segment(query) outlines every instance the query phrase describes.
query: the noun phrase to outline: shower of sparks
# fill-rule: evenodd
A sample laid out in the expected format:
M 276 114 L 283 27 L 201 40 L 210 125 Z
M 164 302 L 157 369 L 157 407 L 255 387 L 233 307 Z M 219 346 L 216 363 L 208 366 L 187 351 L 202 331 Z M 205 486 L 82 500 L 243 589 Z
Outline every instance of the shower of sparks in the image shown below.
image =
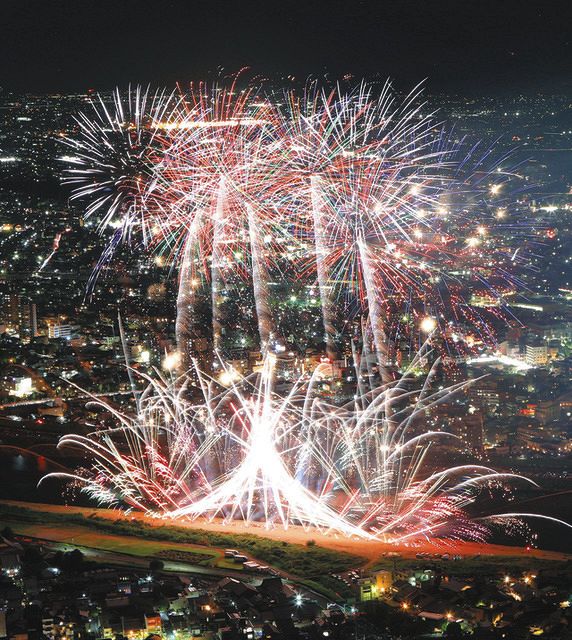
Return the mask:
M 72 481 L 100 504 L 128 506 L 157 517 L 193 519 L 203 517 L 242 522 L 262 521 L 268 528 L 296 525 L 368 539 L 413 543 L 436 536 L 451 540 L 484 540 L 496 526 L 522 524 L 519 513 L 471 515 L 471 510 L 482 495 L 515 488 L 533 481 L 512 473 L 498 473 L 486 466 L 469 464 L 434 471 L 430 462 L 432 448 L 456 440 L 453 434 L 422 429 L 422 416 L 463 388 L 462 384 L 431 393 L 426 385 L 414 391 L 408 390 L 405 378 L 389 386 L 379 388 L 340 407 L 324 402 L 316 387 L 324 372 L 320 366 L 311 376 L 298 379 L 284 398 L 274 392 L 275 357 L 267 356 L 261 373 L 234 381 L 225 390 L 201 373 L 202 401 L 191 403 L 179 381 L 159 375 L 148 378 L 135 415 L 124 415 L 103 400 L 94 398 L 94 404 L 112 413 L 118 425 L 85 435 L 64 435 L 59 446 L 83 451 L 91 462 L 91 468 L 71 474 L 60 472 L 47 475 Z
M 488 318 L 502 313 L 505 294 L 515 290 L 514 255 L 499 244 L 500 230 L 512 224 L 506 218 L 514 182 L 521 183 L 522 176 L 506 168 L 506 157 L 492 162 L 493 152 L 477 145 L 465 152 L 463 143 L 455 142 L 422 101 L 419 87 L 399 100 L 388 83 L 380 90 L 363 82 L 350 92 L 320 90 L 310 84 L 302 94 L 266 95 L 257 84 L 240 90 L 237 78 L 228 86 L 198 84 L 174 94 L 131 88 L 125 99 L 116 91 L 111 105 L 101 98 L 94 105 L 94 116 L 78 116 L 79 135 L 64 142 L 73 150 L 65 180 L 73 187 L 72 198 L 86 203 L 86 215 L 98 217 L 100 230 L 113 229 L 101 263 L 107 262 L 121 242 L 136 241 L 176 265 L 183 289 L 180 296 L 179 346 L 187 339 L 185 328 L 192 320 L 196 295 L 205 286 L 212 288 L 214 343 L 218 346 L 221 330 L 218 303 L 220 290 L 246 283 L 256 290 L 256 310 L 261 348 L 280 341 L 279 319 L 272 317 L 267 282 L 272 279 L 318 285 L 326 346 L 330 358 L 339 352 L 340 312 L 366 315 L 380 365 L 392 357 L 387 345 L 390 334 L 413 335 L 426 315 L 434 318 L 448 344 L 463 344 L 453 336 L 470 330 L 480 342 L 494 339 Z M 490 302 L 486 314 L 468 302 L 467 291 L 477 288 Z M 527 227 L 511 225 L 512 237 L 518 230 L 526 247 Z M 526 251 L 520 252 L 519 264 L 526 260 Z
M 125 415 L 99 398 L 93 401 L 113 415 L 117 426 L 63 437 L 59 445 L 82 450 L 94 464 L 88 469 L 50 475 L 69 479 L 102 504 L 122 504 L 155 516 L 264 522 L 267 527 L 298 525 L 362 538 L 412 543 L 424 538 L 484 540 L 495 527 L 523 532 L 528 513 L 484 514 L 480 505 L 531 480 L 474 463 L 435 470 L 433 452 L 442 445 L 453 446 L 457 436 L 429 428 L 426 415 L 465 385 L 432 391 L 433 369 L 421 389 L 410 391 L 408 373 L 427 360 L 425 347 L 415 356 L 402 379 L 388 373 L 397 336 L 417 334 L 419 342 L 437 336 L 453 343 L 468 326 L 484 341 L 493 339 L 489 323 L 465 298 L 476 284 L 498 314 L 505 294 L 515 283 L 511 267 L 525 261 L 526 249 L 515 253 L 504 248 L 498 231 L 517 217 L 510 209 L 511 184 L 523 177 L 503 167 L 506 157 L 490 165 L 491 151 L 476 145 L 468 151 L 448 134 L 422 102 L 419 87 L 399 100 L 388 83 L 380 91 L 364 83 L 348 93 L 308 86 L 303 93 L 266 94 L 256 85 L 240 90 L 237 77 L 229 87 L 198 85 L 174 94 L 132 88 L 125 99 L 116 91 L 111 104 L 100 98 L 91 117 L 79 115 L 77 137 L 64 141 L 71 150 L 66 180 L 73 188 L 72 198 L 86 202 L 86 214 L 98 219 L 100 231 L 114 230 L 103 260 L 108 261 L 120 243 L 135 241 L 177 267 L 179 276 L 176 329 L 178 350 L 166 356 L 163 373 L 157 371 L 137 398 L 135 415 Z M 358 317 L 363 336 L 351 339 L 358 390 L 352 401 L 342 407 L 328 402 L 318 393 L 324 366 L 295 380 L 284 395 L 276 392 L 275 348 L 283 345 L 279 318 L 270 299 L 270 280 L 303 283 L 318 289 L 327 355 L 333 360 L 340 351 L 344 320 Z M 250 284 L 264 364 L 261 372 L 242 379 L 224 360 L 221 291 Z M 212 352 L 220 373 L 215 382 L 193 361 L 192 334 L 197 298 L 206 293 L 212 306 Z M 375 354 L 382 385 L 372 386 L 370 349 Z

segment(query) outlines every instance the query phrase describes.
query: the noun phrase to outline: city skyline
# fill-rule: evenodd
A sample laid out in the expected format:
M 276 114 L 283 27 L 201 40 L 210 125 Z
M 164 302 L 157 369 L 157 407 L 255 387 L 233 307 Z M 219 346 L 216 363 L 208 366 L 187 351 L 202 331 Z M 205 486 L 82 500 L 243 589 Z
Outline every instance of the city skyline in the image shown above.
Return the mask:
M 294 2 L 75 2 L 6 2 L 6 34 L 0 43 L 5 72 L 0 80 L 0 640 L 414 640 L 421 638 L 516 640 L 569 638 L 572 623 L 570 585 L 572 510 L 572 94 L 567 3 L 421 2 Z

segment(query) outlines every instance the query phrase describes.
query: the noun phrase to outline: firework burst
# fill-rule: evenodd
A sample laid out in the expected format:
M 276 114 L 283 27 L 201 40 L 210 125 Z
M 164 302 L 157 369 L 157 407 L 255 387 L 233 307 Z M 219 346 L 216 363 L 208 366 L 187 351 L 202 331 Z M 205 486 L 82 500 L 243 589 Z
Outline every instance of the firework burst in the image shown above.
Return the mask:
M 476 282 L 499 302 L 506 283 L 513 284 L 506 256 L 487 240 L 492 226 L 501 222 L 488 214 L 507 196 L 509 179 L 518 174 L 502 170 L 503 157 L 491 164 L 491 151 L 473 147 L 466 154 L 427 110 L 418 87 L 399 101 L 388 82 L 379 93 L 365 82 L 347 94 L 338 89 L 327 92 L 310 85 L 300 97 L 294 91 L 282 97 L 265 95 L 254 85 L 239 90 L 237 77 L 228 87 L 198 84 L 178 96 L 134 90 L 123 101 L 116 91 L 112 111 L 101 98 L 93 120 L 81 115 L 79 139 L 67 141 L 77 154 L 66 179 L 75 187 L 72 198 L 87 199 L 87 214 L 100 216 L 100 227 L 117 226 L 104 256 L 108 260 L 120 240 L 136 238 L 153 251 L 167 257 L 177 266 L 180 281 L 177 330 L 182 365 L 188 367 L 194 308 L 200 288 L 211 297 L 213 346 L 219 352 L 224 321 L 221 309 L 222 292 L 250 282 L 253 290 L 261 349 L 281 341 L 279 325 L 270 305 L 268 283 L 273 278 L 318 284 L 327 354 L 334 360 L 341 349 L 339 313 L 366 315 L 381 371 L 392 358 L 389 334 L 404 333 L 415 327 L 394 322 L 405 313 L 419 323 L 428 314 L 439 323 L 444 338 L 456 331 L 452 323 L 474 325 L 488 342 L 492 339 L 489 324 L 467 302 L 463 292 L 469 281 Z M 445 327 L 441 318 L 452 319 Z
M 147 89 L 137 86 L 129 89 L 124 96 L 117 89 L 112 95 L 111 102 L 100 96 L 91 102 L 92 110 L 90 114 L 82 113 L 76 117 L 77 135 L 63 140 L 71 153 L 65 157 L 67 164 L 63 182 L 72 188 L 71 201 L 77 200 L 85 204 L 86 217 L 97 218 L 99 232 L 103 233 L 112 228 L 112 237 L 104 253 L 103 261 L 109 260 L 117 246 L 124 241 L 128 242 L 135 238 L 148 243 L 153 231 L 149 226 L 149 211 L 153 206 L 148 194 L 152 187 L 155 167 L 161 158 L 164 141 L 159 140 L 159 130 L 153 126 L 154 122 L 177 117 L 177 101 L 172 93 Z
M 463 388 L 463 384 L 430 393 L 429 377 L 422 389 L 408 390 L 406 377 L 389 387 L 381 387 L 340 407 L 324 402 L 315 387 L 323 372 L 319 367 L 311 377 L 298 379 L 284 398 L 274 392 L 275 358 L 268 356 L 261 373 L 233 384 L 223 392 L 208 376 L 200 375 L 203 402 L 188 404 L 180 384 L 159 375 L 146 379 L 148 385 L 138 402 L 135 416 L 123 415 L 101 399 L 93 401 L 114 415 L 118 426 L 82 436 L 65 435 L 58 446 L 82 450 L 93 463 L 90 472 L 49 474 L 78 483 L 86 493 L 103 504 L 125 505 L 158 517 L 197 519 L 202 517 L 244 522 L 261 521 L 269 528 L 296 525 L 371 539 L 412 543 L 435 536 L 450 539 L 485 540 L 494 525 L 503 522 L 503 514 L 471 515 L 471 508 L 484 491 L 533 482 L 512 473 L 499 473 L 483 465 L 463 465 L 435 471 L 429 463 L 431 448 L 456 440 L 453 434 L 419 428 L 419 418 Z
M 303 95 L 265 96 L 255 87 L 239 90 L 236 80 L 229 88 L 195 86 L 175 97 L 135 90 L 124 103 L 116 92 L 112 112 L 101 99 L 93 121 L 81 116 L 79 139 L 68 142 L 77 156 L 68 175 L 75 198 L 88 199 L 87 214 L 100 217 L 100 227 L 117 227 L 108 253 L 121 241 L 134 238 L 173 261 L 179 272 L 176 330 L 183 374 L 173 378 L 156 372 L 137 399 L 135 415 L 124 415 L 103 401 L 95 401 L 113 414 L 117 426 L 83 436 L 65 435 L 59 446 L 80 449 L 94 462 L 90 471 L 56 475 L 75 482 L 103 504 L 123 504 L 156 516 L 264 522 L 267 527 L 299 525 L 369 539 L 415 542 L 430 537 L 483 540 L 498 522 L 519 522 L 519 514 L 491 515 L 475 509 L 483 495 L 531 481 L 476 464 L 437 469 L 430 461 L 442 445 L 455 443 L 455 435 L 428 429 L 425 417 L 464 385 L 431 392 L 433 369 L 422 389 L 409 390 L 408 371 L 401 380 L 384 374 L 392 357 L 389 336 L 407 317 L 417 333 L 449 335 L 457 322 L 473 321 L 484 334 L 489 329 L 465 303 L 465 279 L 477 280 L 500 300 L 503 292 L 490 282 L 491 272 L 509 282 L 507 260 L 496 260 L 497 250 L 489 241 L 492 212 L 506 195 L 508 175 L 498 163 L 485 171 L 489 154 L 454 143 L 421 102 L 418 88 L 399 102 L 388 84 L 378 95 L 365 83 L 347 95 L 338 89 L 327 93 L 310 86 Z M 318 286 L 327 352 L 334 359 L 339 351 L 339 311 L 357 310 L 364 337 L 362 355 L 352 340 L 359 391 L 350 403 L 341 407 L 325 401 L 317 389 L 324 367 L 296 380 L 285 395 L 276 393 L 276 357 L 271 352 L 280 330 L 269 296 L 269 281 L 276 276 Z M 222 294 L 239 282 L 251 284 L 264 362 L 261 373 L 237 380 L 221 356 L 224 321 Z M 229 382 L 224 391 L 193 362 L 192 370 L 202 399 L 189 402 L 193 314 L 199 290 L 211 299 L 213 355 Z M 384 385 L 375 388 L 368 355 L 372 343 Z M 424 350 L 412 359 L 411 369 L 428 359 Z M 373 388 L 364 390 L 365 376 Z

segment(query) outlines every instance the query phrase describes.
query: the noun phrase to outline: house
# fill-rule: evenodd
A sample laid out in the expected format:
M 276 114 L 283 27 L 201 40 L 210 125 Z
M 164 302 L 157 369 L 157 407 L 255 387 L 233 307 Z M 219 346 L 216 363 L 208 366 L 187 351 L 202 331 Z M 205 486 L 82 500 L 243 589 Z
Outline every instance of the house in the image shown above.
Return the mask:
M 380 570 L 365 578 L 360 579 L 358 583 L 360 588 L 360 600 L 364 602 L 382 598 L 389 594 L 393 585 L 393 576 L 392 572 L 385 570 Z

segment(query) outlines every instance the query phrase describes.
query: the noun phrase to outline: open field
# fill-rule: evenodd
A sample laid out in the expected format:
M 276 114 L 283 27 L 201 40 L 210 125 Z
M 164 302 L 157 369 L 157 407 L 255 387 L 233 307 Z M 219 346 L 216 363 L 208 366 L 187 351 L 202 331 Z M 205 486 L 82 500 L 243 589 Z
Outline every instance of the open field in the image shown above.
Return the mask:
M 418 545 L 397 545 L 386 542 L 353 539 L 334 534 L 325 534 L 314 530 L 309 533 L 301 527 L 293 526 L 286 530 L 279 528 L 270 529 L 254 524 L 247 525 L 239 523 L 228 525 L 219 520 L 202 520 L 188 521 L 153 518 L 140 513 L 125 514 L 118 510 L 21 502 L 4 500 L 0 503 L 8 506 L 21 507 L 38 512 L 65 515 L 82 515 L 87 518 L 110 520 L 117 524 L 138 522 L 150 528 L 161 530 L 172 529 L 178 532 L 188 531 L 189 542 L 223 547 L 244 544 L 251 547 L 253 538 L 291 545 L 304 546 L 311 540 L 316 544 L 306 550 L 317 549 L 330 550 L 342 555 L 339 565 L 348 565 L 343 560 L 344 554 L 348 554 L 354 559 L 354 565 L 379 562 L 383 555 L 389 553 L 399 553 L 402 558 L 414 558 L 419 552 L 460 554 L 465 557 L 479 555 L 483 559 L 489 557 L 504 557 L 509 558 L 522 557 L 564 561 L 572 558 L 572 556 L 558 552 L 533 549 L 528 551 L 521 547 L 470 542 L 453 542 L 437 539 Z M 343 570 L 343 566 L 338 566 L 337 571 Z M 147 537 L 154 535 L 148 530 Z M 256 556 L 268 562 L 267 558 Z M 252 554 L 257 555 L 253 549 Z
M 92 548 L 122 554 L 144 557 L 164 557 L 165 552 L 174 551 L 180 551 L 187 554 L 187 561 L 199 565 L 207 565 L 218 566 L 219 561 L 223 559 L 223 551 L 194 545 L 169 543 L 143 538 L 102 533 L 81 525 L 67 524 L 63 526 L 56 524 L 29 523 L 10 518 L 0 517 L 2 526 L 9 526 L 16 534 L 67 544 L 70 548 L 75 546 Z
M 168 544 L 172 549 L 174 543 L 183 551 L 189 549 L 196 553 L 215 553 L 222 557 L 224 548 L 232 547 L 240 550 L 261 563 L 270 565 L 282 570 L 287 576 L 320 576 L 362 565 L 366 562 L 366 558 L 312 545 L 291 544 L 285 541 L 276 541 L 246 533 L 238 529 L 221 533 L 167 524 L 160 526 L 158 522 L 133 519 L 115 511 L 97 510 L 25 503 L 1 502 L 0 507 L 0 524 L 17 525 L 13 528 L 18 531 L 23 523 L 28 527 L 29 535 L 39 536 L 39 530 L 70 542 L 79 526 L 82 540 L 88 539 L 91 546 L 97 545 L 98 536 L 102 536 L 109 542 L 111 537 L 116 548 L 120 545 L 122 553 L 128 551 L 130 544 L 139 549 L 142 541 L 160 541 Z M 216 563 L 218 567 L 237 568 L 220 556 Z M 124 537 L 121 543 L 115 537 Z
M 418 560 L 414 558 L 402 558 L 398 560 L 397 566 L 400 571 L 417 570 L 421 564 L 432 566 L 439 566 L 443 572 L 450 576 L 493 576 L 502 573 L 508 573 L 514 575 L 519 575 L 533 568 L 539 569 L 552 567 L 563 563 L 562 559 L 548 558 L 527 553 L 520 556 L 497 555 L 475 556 L 465 556 L 460 561 L 433 559 Z M 372 570 L 384 569 L 391 571 L 394 565 L 392 558 L 382 558 L 370 566 Z

